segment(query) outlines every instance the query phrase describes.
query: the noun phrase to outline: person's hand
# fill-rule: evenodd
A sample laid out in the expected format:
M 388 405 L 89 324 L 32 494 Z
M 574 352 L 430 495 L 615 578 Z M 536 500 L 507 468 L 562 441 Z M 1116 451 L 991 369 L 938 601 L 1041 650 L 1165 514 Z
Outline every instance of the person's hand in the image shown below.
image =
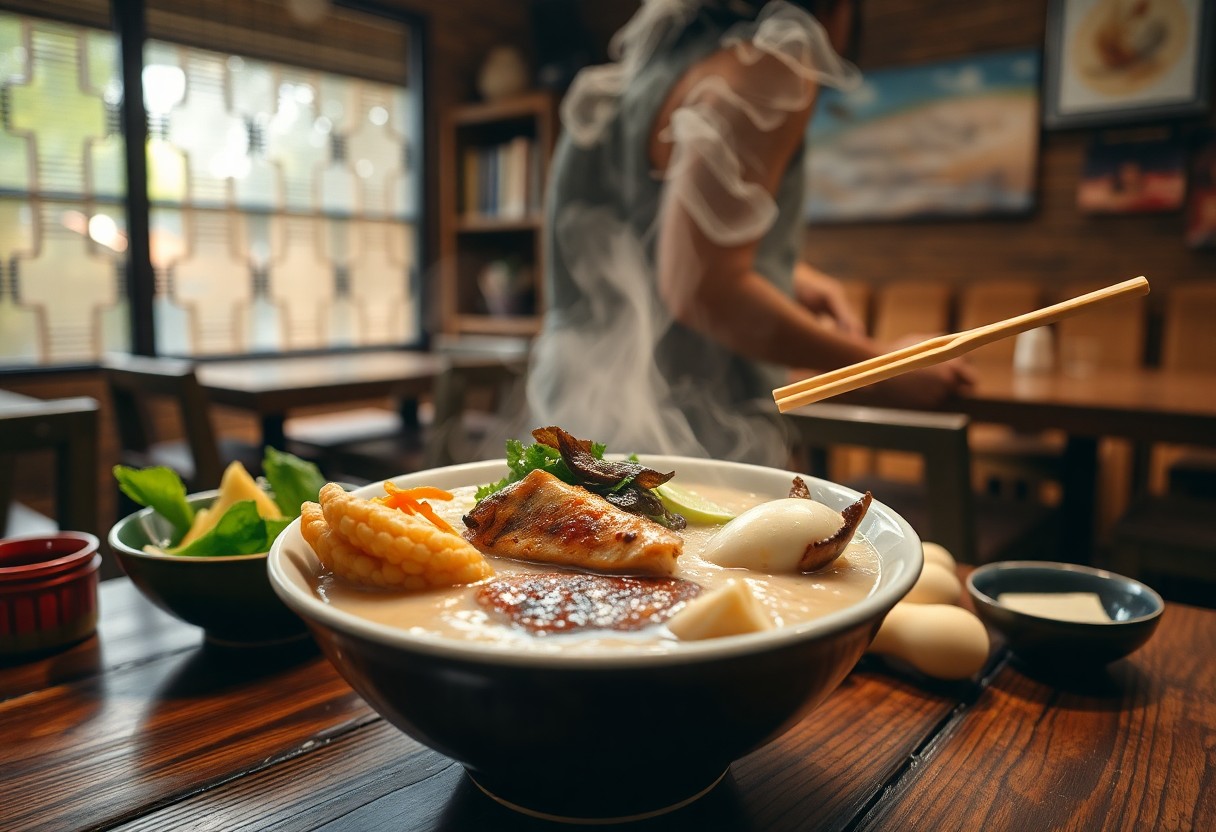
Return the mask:
M 974 369 L 961 357 L 949 361 L 899 375 L 874 386 L 874 392 L 884 403 L 895 406 L 916 409 L 936 409 L 942 407 L 952 398 L 964 393 L 974 385 L 976 380 Z M 888 352 L 919 343 L 933 335 L 913 335 L 900 339 L 884 349 Z
M 975 380 L 972 368 L 958 358 L 948 362 L 905 373 L 875 385 L 875 392 L 887 403 L 894 406 L 912 409 L 940 409 L 953 398 L 965 392 L 973 386 Z
M 842 285 L 839 281 L 805 263 L 800 262 L 795 265 L 793 285 L 794 297 L 802 305 L 818 315 L 826 316 L 842 332 L 853 335 L 864 335 L 864 325 L 849 304 Z

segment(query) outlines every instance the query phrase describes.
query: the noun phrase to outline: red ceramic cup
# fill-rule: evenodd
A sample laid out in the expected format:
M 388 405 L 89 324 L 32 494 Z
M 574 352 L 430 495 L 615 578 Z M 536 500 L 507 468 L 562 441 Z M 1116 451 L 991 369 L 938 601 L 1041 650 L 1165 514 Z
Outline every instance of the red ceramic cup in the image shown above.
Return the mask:
M 0 660 L 31 657 L 65 647 L 89 637 L 96 629 L 98 573 L 101 557 L 98 553 L 99 541 L 94 535 L 80 532 L 62 532 L 54 534 L 0 539 Z

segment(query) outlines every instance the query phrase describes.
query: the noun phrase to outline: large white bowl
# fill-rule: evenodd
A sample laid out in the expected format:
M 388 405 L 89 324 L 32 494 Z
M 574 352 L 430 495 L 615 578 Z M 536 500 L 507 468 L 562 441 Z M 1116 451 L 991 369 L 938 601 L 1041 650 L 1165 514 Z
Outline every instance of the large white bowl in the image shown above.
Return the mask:
M 876 498 L 859 528 L 881 555 L 880 577 L 872 593 L 849 607 L 796 626 L 687 644 L 670 653 L 575 655 L 505 651 L 500 647 L 414 634 L 350 614 L 323 602 L 312 589 L 321 565 L 300 534 L 298 520 L 278 537 L 268 557 L 269 576 L 276 593 L 306 622 L 330 661 L 375 710 L 411 737 L 460 761 L 480 788 L 507 805 L 540 815 L 574 819 L 641 817 L 682 805 L 711 789 L 733 761 L 784 733 L 833 691 L 865 651 L 887 612 L 909 591 L 920 573 L 923 558 L 919 539 L 905 521 Z M 649 456 L 642 461 L 658 470 L 676 470 L 682 483 L 719 482 L 774 498 L 787 496 L 793 475 L 790 471 L 692 458 Z M 498 480 L 507 471 L 503 460 L 454 466 L 402 476 L 393 481 L 403 487 L 430 485 L 446 489 Z M 838 510 L 855 501 L 859 494 L 842 486 L 805 476 L 813 497 Z M 380 485 L 371 485 L 354 493 L 369 497 L 383 493 Z

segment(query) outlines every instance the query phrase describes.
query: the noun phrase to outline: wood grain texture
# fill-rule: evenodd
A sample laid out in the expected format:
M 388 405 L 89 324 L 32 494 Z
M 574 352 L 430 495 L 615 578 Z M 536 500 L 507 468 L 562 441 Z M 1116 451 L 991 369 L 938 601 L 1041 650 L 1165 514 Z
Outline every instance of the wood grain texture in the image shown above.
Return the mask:
M 1065 829 L 1085 830 L 1208 829 L 1216 815 L 1216 776 L 1211 757 L 1216 743 L 1216 668 L 1210 660 L 1216 648 L 1216 615 L 1190 607 L 1170 605 L 1153 639 L 1137 653 L 1096 673 L 1082 678 L 1040 677 L 1014 664 L 1003 669 L 974 708 L 945 729 L 914 778 L 906 777 L 860 828 L 913 830 L 974 829 L 998 830 Z
M 128 580 L 104 581 L 99 588 L 99 621 L 95 636 L 47 659 L 0 668 L 0 700 L 12 698 L 163 656 L 196 648 L 204 638 L 200 629 L 180 622 L 159 610 L 143 597 Z
M 561 829 L 510 812 L 484 796 L 455 762 L 414 742 L 371 712 L 306 641 L 286 650 L 226 652 L 165 640 L 130 583 L 117 580 L 103 593 L 105 662 L 71 683 L 56 682 L 50 669 L 65 653 L 22 668 L 0 669 L 0 690 L 27 689 L 0 703 L 0 730 L 7 752 L 0 760 L 0 797 L 4 829 L 260 830 L 500 830 Z M 1061 829 L 1204 829 L 1216 810 L 1216 784 L 1208 764 L 1216 737 L 1216 706 L 1210 695 L 1216 673 L 1208 659 L 1216 645 L 1216 612 L 1171 604 L 1154 639 L 1131 657 L 1085 679 L 1037 678 L 1008 662 L 998 641 L 989 668 L 969 683 L 934 683 L 869 656 L 821 706 L 786 735 L 738 762 L 720 785 L 699 802 L 669 816 L 623 828 L 632 830 Z
M 6 808 L 5 828 L 17 830 L 82 829 L 109 825 L 242 773 L 270 766 L 376 718 L 307 640 L 292 647 L 236 650 L 203 647 L 108 671 L 102 676 L 48 688 L 0 703 L 0 735 L 5 737 L 5 755 L 0 765 L 0 801 Z

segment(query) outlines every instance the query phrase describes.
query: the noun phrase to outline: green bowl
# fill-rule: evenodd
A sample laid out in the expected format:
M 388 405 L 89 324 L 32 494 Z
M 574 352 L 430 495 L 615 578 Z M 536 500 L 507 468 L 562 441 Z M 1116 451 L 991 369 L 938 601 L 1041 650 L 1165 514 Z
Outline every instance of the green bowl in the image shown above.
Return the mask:
M 140 591 L 158 607 L 180 620 L 203 629 L 209 641 L 250 646 L 300 638 L 308 634 L 304 622 L 277 597 L 268 580 L 266 554 L 201 557 L 191 557 L 147 553 L 142 547 L 166 541 L 170 533 L 169 523 L 148 507 L 121 520 L 109 531 L 108 542 L 121 567 Z M 219 492 L 208 491 L 188 496 L 188 500 L 196 510 L 209 506 Z

